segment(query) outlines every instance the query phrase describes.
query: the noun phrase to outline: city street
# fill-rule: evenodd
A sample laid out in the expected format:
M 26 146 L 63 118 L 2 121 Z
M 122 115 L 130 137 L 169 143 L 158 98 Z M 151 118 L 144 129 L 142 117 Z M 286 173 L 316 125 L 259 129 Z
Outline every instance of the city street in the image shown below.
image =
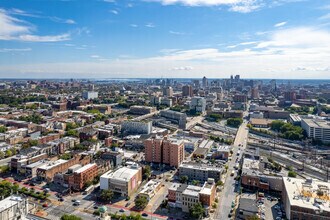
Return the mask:
M 226 178 L 222 192 L 220 193 L 219 204 L 214 216 L 215 219 L 228 219 L 228 216 L 230 212 L 232 201 L 234 201 L 236 198 L 237 193 L 235 191 L 235 181 L 234 177 L 237 175 L 236 170 L 234 176 L 230 176 L 231 172 L 234 170 L 234 166 L 236 162 L 236 157 L 241 157 L 242 153 L 238 156 L 237 155 L 238 149 L 241 148 L 241 150 L 245 149 L 247 144 L 248 132 L 247 123 L 245 120 L 242 125 L 239 128 L 234 142 L 233 153 L 231 161 L 229 161 L 228 166 L 228 172 L 227 170 Z

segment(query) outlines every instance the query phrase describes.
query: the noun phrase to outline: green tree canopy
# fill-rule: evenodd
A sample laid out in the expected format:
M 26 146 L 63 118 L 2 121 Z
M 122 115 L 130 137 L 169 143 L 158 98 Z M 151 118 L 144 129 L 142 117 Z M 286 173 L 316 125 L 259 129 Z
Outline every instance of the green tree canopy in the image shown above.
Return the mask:
M 64 214 L 61 218 L 61 220 L 81 220 L 83 219 L 74 215 L 72 215 Z
M 187 183 L 189 178 L 187 177 L 189 176 L 184 175 L 186 176 L 181 176 L 180 178 L 180 182 L 183 183 Z
M 201 203 L 199 202 L 197 203 L 190 208 L 189 212 L 191 217 L 193 217 L 195 219 L 202 219 L 203 215 L 204 217 L 205 210 Z
M 240 118 L 228 118 L 227 121 L 227 125 L 230 126 L 235 127 L 239 127 L 243 122 L 244 121 Z
M 137 209 L 142 210 L 147 206 L 148 202 L 147 198 L 143 196 L 140 196 L 136 197 L 135 201 L 135 205 Z
M 112 191 L 108 189 L 109 190 L 102 190 L 100 195 L 100 199 L 106 202 L 110 202 L 113 197 L 113 193 Z

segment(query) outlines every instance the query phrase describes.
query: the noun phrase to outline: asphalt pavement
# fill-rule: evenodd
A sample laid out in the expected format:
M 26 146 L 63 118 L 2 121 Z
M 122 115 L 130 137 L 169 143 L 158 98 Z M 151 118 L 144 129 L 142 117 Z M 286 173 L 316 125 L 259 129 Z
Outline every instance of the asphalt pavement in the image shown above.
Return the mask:
M 215 213 L 214 218 L 220 220 L 229 219 L 228 215 L 229 215 L 231 209 L 232 201 L 234 201 L 235 200 L 237 195 L 238 195 L 235 191 L 235 178 L 237 174 L 237 172 L 234 168 L 236 162 L 236 158 L 242 156 L 242 150 L 246 148 L 248 136 L 248 132 L 247 123 L 245 120 L 242 125 L 239 128 L 237 132 L 233 147 L 233 153 L 231 161 L 229 161 L 228 166 L 228 171 L 226 175 L 226 178 L 222 192 L 220 193 L 219 204 L 219 205 Z M 241 153 L 238 157 L 237 154 L 239 147 L 241 149 Z M 230 176 L 230 175 L 233 170 L 235 171 L 235 175 L 234 176 Z

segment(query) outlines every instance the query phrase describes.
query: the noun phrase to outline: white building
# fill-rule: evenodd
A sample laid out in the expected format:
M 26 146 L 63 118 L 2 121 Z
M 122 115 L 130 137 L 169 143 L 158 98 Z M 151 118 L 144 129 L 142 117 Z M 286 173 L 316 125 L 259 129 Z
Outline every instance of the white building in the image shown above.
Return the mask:
M 94 99 L 98 98 L 98 92 L 92 91 L 86 91 L 82 93 L 82 97 L 85 99 Z
M 253 118 L 260 119 L 264 118 L 264 116 L 262 112 L 254 111 L 256 112 L 252 112 L 249 114 L 250 118 Z
M 29 210 L 28 207 L 28 200 L 25 198 L 18 196 L 11 196 L 0 201 L 0 220 L 11 220 L 26 219 Z
M 124 133 L 129 134 L 150 134 L 152 131 L 152 121 L 124 121 L 121 127 L 121 131 Z
M 142 168 L 135 163 L 131 165 L 126 167 L 122 167 L 114 171 L 110 171 L 104 174 L 100 177 L 100 189 L 109 189 L 113 191 L 114 192 L 119 193 L 123 196 L 130 196 L 133 192 L 137 190 L 140 185 L 142 181 Z
M 194 97 L 191 99 L 190 106 L 190 110 L 192 110 L 200 113 L 204 113 L 206 109 L 206 100 L 202 97 Z
M 308 137 L 317 140 L 319 140 L 326 143 L 330 143 L 330 122 L 328 121 L 323 120 L 319 119 L 302 119 L 301 122 L 301 126 L 306 132 Z
M 330 183 L 317 180 L 307 179 L 308 180 L 303 179 L 283 177 L 283 190 L 282 192 L 283 204 L 286 216 L 287 219 L 292 220 L 316 219 L 325 220 L 330 218 L 330 204 L 329 200 L 330 196 Z

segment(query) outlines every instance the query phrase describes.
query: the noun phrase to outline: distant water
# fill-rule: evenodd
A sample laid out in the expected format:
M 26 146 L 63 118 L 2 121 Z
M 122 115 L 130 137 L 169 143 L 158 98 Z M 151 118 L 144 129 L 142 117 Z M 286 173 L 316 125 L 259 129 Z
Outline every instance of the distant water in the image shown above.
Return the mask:
M 289 83 L 293 85 L 298 85 L 302 84 L 306 85 L 308 84 L 313 85 L 326 84 L 330 84 L 330 79 L 275 79 L 277 84 L 287 84 Z M 126 81 L 130 82 L 135 81 L 142 81 L 151 80 L 162 79 L 160 78 L 111 78 L 107 79 L 96 79 L 94 80 L 99 82 L 116 81 L 120 81 L 122 82 Z M 180 82 L 190 82 L 193 80 L 202 80 L 202 78 L 163 78 L 164 80 L 169 79 Z M 264 83 L 268 83 L 273 79 L 255 79 L 251 78 L 251 79 L 244 78 L 241 80 L 260 80 L 264 82 Z M 223 80 L 223 78 L 212 78 L 208 78 L 208 80 Z
M 158 77 L 160 78 L 96 78 L 92 79 L 80 78 L 76 78 L 73 80 L 86 81 L 94 81 L 99 83 L 114 82 L 114 81 L 119 82 L 140 82 L 150 80 L 162 79 L 164 80 L 171 79 L 175 81 L 182 82 L 190 82 L 194 80 L 202 80 L 202 78 L 164 78 Z M 301 84 L 308 85 L 306 84 L 313 85 L 326 84 L 330 84 L 330 79 L 275 79 L 278 85 L 283 84 L 287 84 L 289 83 L 293 85 L 303 85 Z M 53 78 L 47 79 L 39 79 L 35 78 L 27 79 L 14 79 L 16 78 L 8 79 L 1 79 L 0 77 L 0 81 L 18 81 L 23 80 L 21 81 L 32 80 L 39 80 L 60 81 L 68 81 L 71 79 L 57 79 Z M 273 79 L 266 79 L 242 78 L 242 80 L 260 80 L 264 82 L 264 83 L 268 83 Z M 222 80 L 226 78 L 224 78 L 208 78 L 208 80 Z

